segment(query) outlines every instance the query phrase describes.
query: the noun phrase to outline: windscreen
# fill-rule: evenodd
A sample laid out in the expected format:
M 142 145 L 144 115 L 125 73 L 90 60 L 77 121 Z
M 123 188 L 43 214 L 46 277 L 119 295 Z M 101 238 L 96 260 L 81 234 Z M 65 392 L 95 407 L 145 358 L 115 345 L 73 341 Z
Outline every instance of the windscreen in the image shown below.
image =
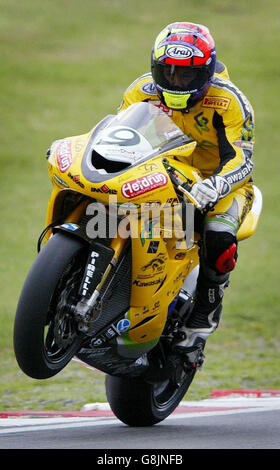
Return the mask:
M 98 134 L 93 146 L 94 151 L 106 158 L 112 161 L 118 161 L 134 163 L 136 162 L 155 149 L 161 147 L 168 142 L 184 134 L 161 109 L 151 103 L 141 102 L 132 105 L 124 111 L 122 111 L 111 120 L 109 125 Z

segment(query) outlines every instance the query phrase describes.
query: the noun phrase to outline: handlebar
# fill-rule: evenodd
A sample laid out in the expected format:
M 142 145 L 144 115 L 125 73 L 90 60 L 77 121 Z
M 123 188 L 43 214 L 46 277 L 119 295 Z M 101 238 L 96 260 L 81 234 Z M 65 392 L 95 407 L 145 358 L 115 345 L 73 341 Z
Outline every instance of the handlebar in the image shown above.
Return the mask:
M 188 179 L 184 182 L 178 175 L 176 172 L 178 171 L 176 168 L 171 165 L 170 165 L 168 161 L 164 161 L 164 164 L 171 180 L 177 190 L 179 190 L 198 210 L 203 210 L 202 206 L 199 203 L 196 199 L 192 196 L 191 191 L 192 186 L 188 183 L 192 183 L 192 181 Z M 186 178 L 185 174 L 184 177 Z

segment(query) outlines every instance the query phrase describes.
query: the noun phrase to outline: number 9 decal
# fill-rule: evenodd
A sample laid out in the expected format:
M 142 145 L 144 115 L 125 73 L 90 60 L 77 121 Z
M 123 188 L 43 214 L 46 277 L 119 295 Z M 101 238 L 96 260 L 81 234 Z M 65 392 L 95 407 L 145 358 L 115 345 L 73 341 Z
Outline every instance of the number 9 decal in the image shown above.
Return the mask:
M 121 127 L 110 130 L 107 136 L 105 136 L 96 144 L 101 145 L 107 145 L 128 146 L 132 146 L 136 145 L 140 143 L 140 137 L 138 133 L 132 129 L 130 128 L 122 127 Z

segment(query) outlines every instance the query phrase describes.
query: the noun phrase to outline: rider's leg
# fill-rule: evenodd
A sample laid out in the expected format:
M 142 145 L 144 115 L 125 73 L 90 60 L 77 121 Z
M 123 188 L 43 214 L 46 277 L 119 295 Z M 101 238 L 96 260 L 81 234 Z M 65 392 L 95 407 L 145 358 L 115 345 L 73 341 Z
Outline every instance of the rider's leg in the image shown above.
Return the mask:
M 209 336 L 218 326 L 220 321 L 222 309 L 222 301 L 225 288 L 228 285 L 230 272 L 234 269 L 237 258 L 237 241 L 236 237 L 238 228 L 251 207 L 252 201 L 252 185 L 248 184 L 232 193 L 217 203 L 214 212 L 209 212 L 204 219 L 201 237 L 200 258 L 200 268 L 194 305 L 181 330 L 182 338 L 175 346 L 184 349 L 182 350 L 191 351 L 197 348 L 203 349 L 206 341 Z

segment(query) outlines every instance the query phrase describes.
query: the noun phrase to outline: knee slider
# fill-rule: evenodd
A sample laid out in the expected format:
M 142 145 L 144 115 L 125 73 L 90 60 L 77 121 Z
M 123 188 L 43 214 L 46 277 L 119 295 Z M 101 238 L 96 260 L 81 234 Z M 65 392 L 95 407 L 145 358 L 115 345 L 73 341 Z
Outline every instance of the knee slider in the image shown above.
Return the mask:
M 237 240 L 235 236 L 228 232 L 206 231 L 204 235 L 204 245 L 206 253 L 206 259 L 208 262 L 210 267 L 218 272 L 223 274 L 227 273 L 231 271 L 235 268 L 237 257 Z

